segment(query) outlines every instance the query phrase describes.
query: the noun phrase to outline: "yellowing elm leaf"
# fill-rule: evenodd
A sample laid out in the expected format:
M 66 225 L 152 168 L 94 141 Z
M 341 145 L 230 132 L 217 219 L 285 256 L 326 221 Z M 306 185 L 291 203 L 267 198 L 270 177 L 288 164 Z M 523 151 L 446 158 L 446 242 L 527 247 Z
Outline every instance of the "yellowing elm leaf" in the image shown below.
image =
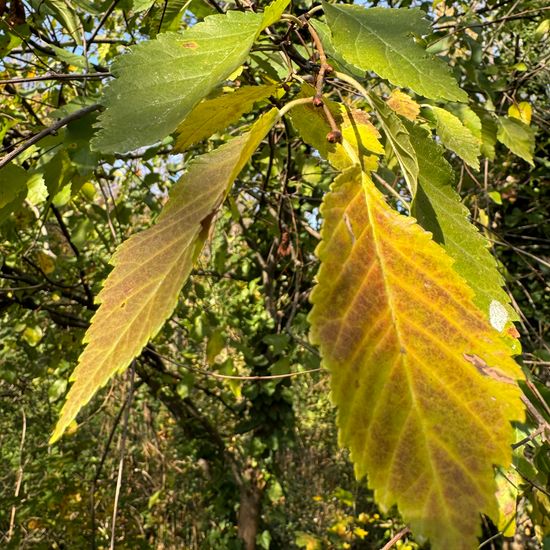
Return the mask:
M 98 296 L 99 307 L 84 338 L 87 344 L 71 377 L 73 382 L 50 442 L 56 441 L 85 404 L 115 373 L 123 371 L 159 331 L 176 306 L 179 293 L 192 268 L 193 262 L 204 244 L 212 219 L 234 180 L 276 120 L 279 111 L 273 109 L 264 115 L 247 134 L 234 139 L 212 152 L 197 158 L 173 189 L 169 199 L 154 226 L 131 237 L 118 248 L 111 261 L 114 266 Z
M 390 96 L 386 102 L 390 108 L 398 114 L 412 121 L 414 121 L 418 116 L 420 112 L 420 107 L 418 103 L 414 101 L 411 97 L 400 90 L 395 89 L 391 92 Z
M 531 123 L 532 111 L 531 105 L 527 102 L 519 102 L 521 103 L 511 105 L 508 110 L 508 115 L 521 121 L 527 125 Z
M 421 95 L 435 99 L 447 99 L 451 101 L 467 101 L 467 94 L 460 89 L 443 61 L 426 52 L 424 48 L 414 40 L 413 35 L 420 36 L 430 34 L 430 24 L 424 17 L 425 13 L 418 9 L 366 8 L 354 5 L 330 4 L 323 1 L 323 7 L 332 35 L 332 43 L 336 51 L 348 62 L 365 71 L 373 71 L 396 86 L 409 88 Z
M 364 170 L 369 171 L 377 170 L 378 164 L 377 156 L 385 152 L 379 141 L 379 134 L 366 113 L 360 110 L 348 108 L 325 99 L 327 105 L 340 126 L 343 137 L 358 159 Z M 321 108 L 307 104 L 296 106 L 290 113 L 292 123 L 304 141 L 319 151 L 320 155 L 331 163 L 335 168 L 342 170 L 353 165 L 355 160 L 351 159 L 343 143 L 329 143 L 326 138 L 331 129 Z M 304 92 L 303 96 L 311 95 Z
M 436 131 L 444 146 L 454 152 L 468 164 L 477 170 L 479 169 L 480 141 L 461 121 L 458 117 L 446 110 L 438 107 L 430 107 L 435 119 L 435 123 Z
M 212 16 L 181 33 L 160 33 L 156 39 L 139 44 L 131 48 L 129 53 L 118 57 L 111 68 L 116 79 L 108 85 L 102 102 L 107 108 L 98 118 L 100 130 L 92 141 L 92 149 L 104 152 L 125 152 L 159 141 L 174 131 L 195 105 L 244 62 L 259 31 L 262 18 L 259 14 L 230 11 L 225 14 Z
M 261 27 L 263 29 L 277 22 L 281 17 L 281 16 L 290 3 L 290 0 L 273 0 L 270 4 L 265 7 Z
M 193 110 L 177 128 L 178 135 L 174 149 L 178 151 L 182 151 L 222 130 L 231 124 L 239 120 L 242 115 L 250 110 L 256 102 L 263 100 L 276 93 L 277 87 L 273 85 L 263 85 L 261 86 L 245 86 L 233 92 L 224 94 L 213 99 L 205 100 L 196 106 Z
M 392 210 L 367 175 L 354 168 L 337 177 L 324 201 L 322 241 L 317 250 L 321 265 L 311 300 L 314 305 L 309 317 L 312 341 L 320 346 L 323 364 L 331 373 L 332 398 L 338 409 L 339 442 L 350 448 L 358 479 L 367 474 L 377 502 L 387 508 L 395 503 L 415 534 L 430 538 L 433 550 L 470 550 L 477 547 L 476 537 L 480 532 L 480 512 L 497 516 L 493 464 L 509 466 L 514 432 L 509 422 L 524 419 L 519 387 L 512 381 L 522 377 L 522 372 L 508 354 L 497 333 L 472 302 L 472 292 L 452 268 L 452 261 L 415 221 Z M 478 370 L 476 359 L 488 367 Z

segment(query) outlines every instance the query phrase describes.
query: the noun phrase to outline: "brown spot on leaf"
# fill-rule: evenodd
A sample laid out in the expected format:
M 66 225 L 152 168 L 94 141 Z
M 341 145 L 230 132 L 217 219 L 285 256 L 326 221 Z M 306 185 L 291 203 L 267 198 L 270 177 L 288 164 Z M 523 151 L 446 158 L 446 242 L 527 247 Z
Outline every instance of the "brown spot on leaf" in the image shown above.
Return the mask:
M 197 43 L 193 41 L 191 41 L 182 43 L 182 48 L 194 49 L 198 48 L 198 44 Z

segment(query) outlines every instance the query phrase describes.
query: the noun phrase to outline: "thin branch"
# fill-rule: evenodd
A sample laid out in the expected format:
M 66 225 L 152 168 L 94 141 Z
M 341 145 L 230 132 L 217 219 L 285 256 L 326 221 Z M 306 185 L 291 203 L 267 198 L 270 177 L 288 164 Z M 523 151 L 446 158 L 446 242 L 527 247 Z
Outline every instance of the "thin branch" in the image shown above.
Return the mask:
M 2 168 L 26 150 L 48 135 L 54 134 L 59 130 L 71 122 L 79 119 L 94 111 L 99 110 L 101 106 L 98 104 L 94 104 L 79 110 L 61 119 L 33 136 L 21 145 L 5 156 L 0 161 L 0 168 Z
M 409 527 L 405 527 L 392 537 L 388 543 L 383 546 L 381 550 L 388 550 L 391 548 L 399 541 L 410 532 L 410 531 Z
M 114 10 L 116 6 L 120 0 L 113 0 L 113 1 L 102 17 L 100 21 L 97 26 L 92 33 L 91 37 L 88 40 L 88 45 L 91 45 L 94 41 L 98 33 Z
M 115 546 L 116 523 L 122 478 L 126 443 L 128 428 L 129 415 L 131 408 L 131 403 L 133 398 L 135 375 L 135 360 L 131 365 L 129 374 L 130 378 L 130 385 L 127 400 L 127 404 L 124 415 L 123 431 L 122 433 L 120 447 L 120 458 L 119 465 L 113 510 L 110 547 L 110 550 L 114 550 Z
M 25 78 L 17 78 L 0 80 L 0 85 L 16 84 L 42 81 L 59 80 L 65 81 L 76 80 L 99 79 L 114 76 L 109 72 L 95 72 L 97 73 L 77 74 L 51 73 L 41 76 Z

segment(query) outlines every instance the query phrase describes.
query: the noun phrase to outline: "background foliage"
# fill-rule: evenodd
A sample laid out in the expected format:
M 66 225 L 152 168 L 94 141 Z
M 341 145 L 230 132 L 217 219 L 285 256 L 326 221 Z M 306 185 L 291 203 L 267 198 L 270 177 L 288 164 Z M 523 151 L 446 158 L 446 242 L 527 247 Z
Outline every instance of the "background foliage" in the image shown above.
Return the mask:
M 314 251 L 319 239 L 319 204 L 335 173 L 298 135 L 287 119 L 276 125 L 233 185 L 215 229 L 184 288 L 173 316 L 124 378 L 117 378 L 95 398 L 57 446 L 47 446 L 88 324 L 97 307 L 93 301 L 110 269 L 108 262 L 117 245 L 158 216 L 170 189 L 194 156 L 213 150 L 234 134 L 235 126 L 219 130 L 207 144 L 198 139 L 186 153 L 179 153 L 173 137 L 138 152 L 100 154 L 90 148 L 98 111 L 94 110 L 41 140 L 0 170 L 0 420 L 1 486 L 0 531 L 4 548 L 107 548 L 113 535 L 118 548 L 240 548 L 239 527 L 253 526 L 258 548 L 379 548 L 405 526 L 396 511 L 380 512 L 365 482 L 356 482 L 347 452 L 338 448 L 327 373 L 319 370 L 319 352 L 308 343 L 308 300 L 318 266 Z M 502 473 L 500 501 L 509 504 L 497 525 L 484 521 L 484 547 L 544 548 L 550 544 L 548 443 L 543 430 L 550 420 L 550 351 L 547 340 L 550 318 L 548 294 L 550 197 L 548 171 L 550 93 L 548 8 L 536 1 L 418 3 L 404 0 L 393 7 L 420 6 L 436 26 L 424 44 L 447 59 L 468 93 L 501 116 L 517 116 L 537 135 L 534 153 L 509 123 L 478 168 L 454 155 L 448 156 L 458 175 L 456 185 L 480 230 L 488 237 L 505 276 L 506 288 L 521 312 L 517 325 L 523 343 L 522 361 L 532 375 L 527 392 L 539 415 L 518 429 L 518 442 L 512 469 Z M 0 49 L 2 53 L 0 134 L 4 153 L 10 154 L 25 140 L 78 109 L 96 104 L 109 80 L 110 62 L 127 47 L 169 31 L 181 31 L 220 9 L 265 8 L 265 3 L 214 4 L 193 0 L 27 1 L 0 2 Z M 309 37 L 282 21 L 270 28 L 272 42 L 254 46 L 247 71 L 227 77 L 244 85 L 254 72 L 265 71 L 274 81 L 285 77 L 289 68 L 275 50 L 284 41 L 302 53 L 311 52 Z M 112 525 L 120 457 L 125 459 L 115 531 Z M 377 173 L 391 185 L 401 186 L 390 163 Z M 313 7 L 311 2 L 297 1 L 286 10 L 298 16 Z M 423 546 L 407 534 L 399 543 L 403 549 Z M 287 378 L 245 379 L 291 373 L 303 373 Z M 138 92 L 135 113 L 148 108 Z M 334 96 L 350 97 L 344 86 Z

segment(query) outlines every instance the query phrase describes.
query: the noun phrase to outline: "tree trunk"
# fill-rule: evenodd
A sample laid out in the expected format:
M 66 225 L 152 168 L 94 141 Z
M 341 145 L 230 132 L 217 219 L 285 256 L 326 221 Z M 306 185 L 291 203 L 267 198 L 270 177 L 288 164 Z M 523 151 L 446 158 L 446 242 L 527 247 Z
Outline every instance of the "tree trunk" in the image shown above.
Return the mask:
M 238 517 L 238 533 L 239 537 L 244 543 L 245 550 L 255 550 L 256 546 L 256 537 L 258 533 L 261 513 L 261 500 L 265 483 L 261 478 L 257 470 L 250 468 L 244 472 L 243 480 L 244 482 L 240 487 L 240 505 Z

